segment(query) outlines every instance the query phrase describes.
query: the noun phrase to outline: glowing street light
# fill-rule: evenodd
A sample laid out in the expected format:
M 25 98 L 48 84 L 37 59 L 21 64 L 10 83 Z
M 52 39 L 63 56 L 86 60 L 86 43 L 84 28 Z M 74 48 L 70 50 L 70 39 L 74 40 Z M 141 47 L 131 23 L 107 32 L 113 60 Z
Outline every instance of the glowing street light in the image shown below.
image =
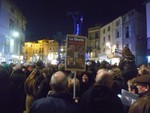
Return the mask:
M 116 45 L 114 45 L 112 46 L 110 42 L 107 42 L 106 45 L 108 48 L 108 50 L 106 54 L 107 54 L 108 58 L 113 58 L 115 49 L 116 47 Z
M 114 52 L 116 48 L 116 45 L 114 45 L 112 46 L 110 42 L 107 42 L 106 45 L 111 51 L 112 52 Z
M 12 34 L 13 37 L 18 37 L 19 35 L 20 34 L 16 31 L 13 31 Z
M 65 49 L 61 48 L 61 52 L 65 51 L 63 50 Z
M 107 42 L 106 45 L 110 50 L 111 46 L 110 42 Z

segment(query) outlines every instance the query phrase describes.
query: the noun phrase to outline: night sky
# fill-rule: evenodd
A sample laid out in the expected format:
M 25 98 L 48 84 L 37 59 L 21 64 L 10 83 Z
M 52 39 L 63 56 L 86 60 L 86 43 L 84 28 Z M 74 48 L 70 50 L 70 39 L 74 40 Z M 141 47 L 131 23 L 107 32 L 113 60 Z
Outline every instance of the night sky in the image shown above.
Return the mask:
M 33 41 L 38 39 L 49 38 L 50 38 L 57 33 L 55 32 L 61 32 L 64 34 L 72 34 L 73 32 L 73 20 L 69 12 L 79 12 L 84 18 L 82 26 L 82 35 L 87 35 L 87 31 L 89 27 L 92 27 L 99 24 L 104 24 L 111 21 L 121 15 L 134 8 L 139 8 L 139 6 L 143 6 L 144 8 L 144 4 L 143 3 L 147 0 L 12 0 L 15 4 L 22 12 L 25 17 L 26 17 L 27 21 L 26 41 Z

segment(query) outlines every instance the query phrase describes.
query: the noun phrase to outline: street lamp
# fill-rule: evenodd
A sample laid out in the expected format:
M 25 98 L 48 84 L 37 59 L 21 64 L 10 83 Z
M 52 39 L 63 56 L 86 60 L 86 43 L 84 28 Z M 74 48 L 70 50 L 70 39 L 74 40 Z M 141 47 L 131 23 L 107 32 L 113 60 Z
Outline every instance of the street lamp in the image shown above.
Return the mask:
M 107 51 L 107 54 L 108 58 L 113 58 L 115 49 L 116 47 L 116 45 L 114 45 L 112 46 L 110 42 L 107 42 L 106 45 L 107 46 L 109 51 Z
M 115 51 L 116 47 L 116 45 L 114 45 L 112 46 L 110 42 L 107 42 L 106 45 L 110 50 L 110 53 L 113 53 Z
M 110 49 L 111 47 L 110 42 L 106 42 L 106 46 Z
M 62 53 L 64 50 L 63 48 L 60 49 Z
M 18 37 L 19 36 L 19 32 L 15 31 L 13 31 L 12 34 L 13 37 Z

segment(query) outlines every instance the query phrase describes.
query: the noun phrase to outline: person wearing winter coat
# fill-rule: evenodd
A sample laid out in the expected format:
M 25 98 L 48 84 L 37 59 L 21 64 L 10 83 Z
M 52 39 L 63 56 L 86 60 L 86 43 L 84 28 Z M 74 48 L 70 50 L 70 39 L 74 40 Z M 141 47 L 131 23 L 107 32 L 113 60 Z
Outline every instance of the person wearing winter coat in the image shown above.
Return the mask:
M 84 113 L 123 113 L 123 106 L 121 100 L 113 93 L 112 88 L 113 82 L 111 73 L 104 69 L 99 69 L 96 76 L 94 85 L 87 90 L 83 95 L 81 99 L 81 106 Z
M 135 62 L 135 57 L 132 53 L 128 47 L 124 47 L 122 51 L 122 58 L 120 62 L 119 63 L 119 68 L 121 69 L 123 78 L 124 78 L 126 82 L 131 79 L 137 76 L 138 73 L 137 68 Z
M 80 113 L 80 108 L 74 101 L 72 98 L 72 97 L 69 96 L 67 92 L 68 88 L 68 79 L 66 75 L 66 74 L 61 71 L 57 71 L 57 72 L 53 74 L 50 81 L 50 85 L 52 90 L 49 92 L 48 97 L 42 98 L 35 101 L 33 103 L 31 107 L 30 113 Z

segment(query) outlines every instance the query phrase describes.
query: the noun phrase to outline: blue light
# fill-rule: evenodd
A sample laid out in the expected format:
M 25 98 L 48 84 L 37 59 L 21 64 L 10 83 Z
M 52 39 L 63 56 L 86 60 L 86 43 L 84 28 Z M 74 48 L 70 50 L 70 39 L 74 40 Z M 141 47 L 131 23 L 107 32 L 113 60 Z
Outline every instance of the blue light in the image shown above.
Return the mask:
M 83 16 L 78 13 L 73 14 L 75 13 L 71 13 L 72 17 L 74 21 L 74 34 L 78 35 L 81 34 L 81 25 L 83 22 Z
M 79 33 L 80 29 L 80 28 L 79 24 L 75 25 L 77 26 L 76 29 L 76 35 L 79 35 L 80 31 Z
M 147 56 L 148 62 L 149 64 L 150 62 L 150 56 Z
M 81 16 L 80 21 L 83 22 L 83 16 Z

